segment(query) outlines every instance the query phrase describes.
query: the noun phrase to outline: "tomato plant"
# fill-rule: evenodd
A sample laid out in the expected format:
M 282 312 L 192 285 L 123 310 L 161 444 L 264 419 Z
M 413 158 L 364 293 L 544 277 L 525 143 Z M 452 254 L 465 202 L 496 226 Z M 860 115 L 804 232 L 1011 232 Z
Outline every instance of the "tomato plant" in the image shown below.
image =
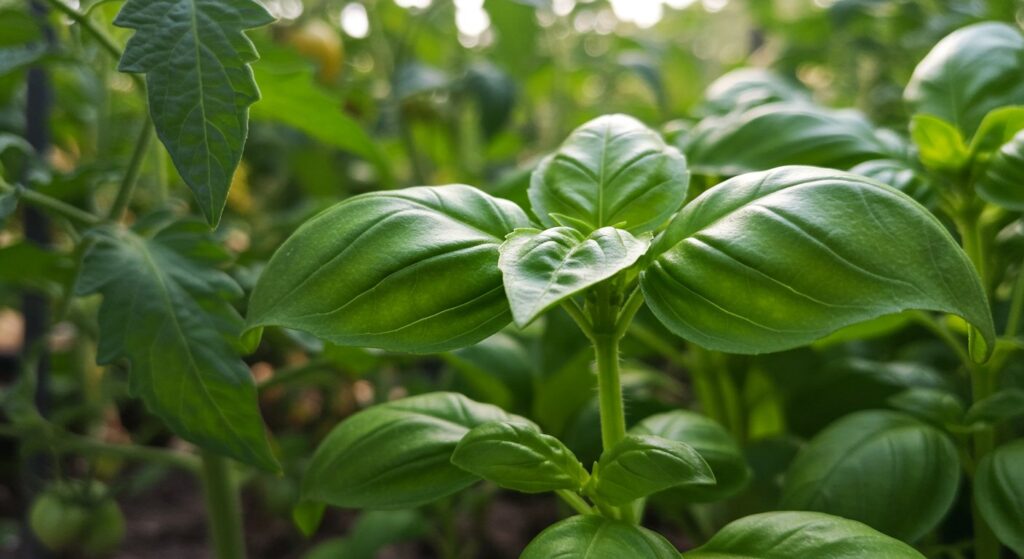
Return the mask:
M 483 2 L 226 0 L 0 1 L 0 363 L 4 441 L 11 440 L 12 522 L 0 525 L 0 546 L 97 556 L 169 543 L 140 543 L 142 516 L 168 514 L 154 524 L 205 510 L 199 533 L 219 559 L 253 556 L 376 557 L 386 548 L 402 557 L 991 558 L 1024 553 L 1024 367 L 1020 366 L 1024 281 L 1021 213 L 1024 209 L 1024 42 L 1019 5 L 1007 1 L 663 2 L 490 0 Z

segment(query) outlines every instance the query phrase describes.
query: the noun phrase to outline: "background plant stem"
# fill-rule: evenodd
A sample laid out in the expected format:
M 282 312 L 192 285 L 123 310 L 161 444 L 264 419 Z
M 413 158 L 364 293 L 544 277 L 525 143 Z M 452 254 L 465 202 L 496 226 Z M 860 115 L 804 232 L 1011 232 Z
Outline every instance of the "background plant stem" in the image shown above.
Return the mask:
M 238 495 L 231 476 L 229 460 L 209 450 L 202 450 L 202 461 L 203 482 L 208 520 L 208 528 L 217 559 L 245 559 L 246 555 L 241 514 Z

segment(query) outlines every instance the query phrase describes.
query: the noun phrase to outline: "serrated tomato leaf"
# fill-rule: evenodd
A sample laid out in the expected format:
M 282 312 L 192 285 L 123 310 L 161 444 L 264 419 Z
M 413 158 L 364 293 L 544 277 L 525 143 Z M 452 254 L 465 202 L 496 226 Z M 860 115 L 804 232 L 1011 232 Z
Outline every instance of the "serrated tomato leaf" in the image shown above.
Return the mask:
M 762 353 L 798 347 L 849 325 L 910 309 L 934 310 L 962 316 L 981 332 L 987 344 L 979 352 L 992 351 L 995 335 L 987 299 L 972 264 L 942 224 L 924 208 L 900 191 L 857 175 L 814 167 L 791 166 L 738 176 L 707 191 L 680 211 L 647 254 L 653 260 L 640 276 L 646 302 L 658 318 L 676 334 L 711 349 L 739 353 Z
M 168 151 L 180 175 L 193 192 L 199 207 L 209 224 L 216 226 L 220 219 L 234 172 L 240 160 L 248 132 L 248 109 L 260 96 L 249 64 L 258 58 L 256 50 L 243 31 L 271 23 L 274 19 L 261 4 L 253 0 L 127 0 L 114 21 L 115 25 L 136 30 L 126 47 L 118 68 L 123 72 L 145 74 L 150 113 L 158 135 Z
M 239 357 L 236 346 L 242 322 L 229 301 L 242 295 L 240 287 L 218 267 L 226 253 L 206 235 L 206 226 L 196 221 L 161 224 L 148 234 L 110 227 L 96 231 L 92 248 L 86 254 L 75 292 L 81 295 L 100 293 L 104 297 L 99 313 L 100 336 L 97 361 L 108 364 L 120 357 L 130 361 L 130 389 L 178 435 L 189 441 L 266 470 L 277 471 L 279 467 L 271 451 L 260 414 L 255 386 L 249 369 Z

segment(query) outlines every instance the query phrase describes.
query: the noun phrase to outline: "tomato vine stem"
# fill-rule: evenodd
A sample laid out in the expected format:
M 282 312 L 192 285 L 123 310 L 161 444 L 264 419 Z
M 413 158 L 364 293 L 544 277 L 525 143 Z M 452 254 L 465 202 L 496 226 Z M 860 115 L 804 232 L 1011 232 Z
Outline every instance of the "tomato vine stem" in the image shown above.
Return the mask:
M 243 535 L 242 518 L 235 485 L 231 478 L 230 463 L 228 459 L 212 451 L 202 450 L 202 476 L 208 519 L 209 534 L 218 559 L 244 559 L 246 554 Z

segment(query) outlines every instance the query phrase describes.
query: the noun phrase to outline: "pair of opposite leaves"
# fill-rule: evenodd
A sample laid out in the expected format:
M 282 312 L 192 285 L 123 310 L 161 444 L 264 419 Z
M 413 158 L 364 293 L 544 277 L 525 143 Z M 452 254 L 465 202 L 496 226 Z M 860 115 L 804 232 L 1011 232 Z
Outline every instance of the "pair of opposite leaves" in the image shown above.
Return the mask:
M 858 175 L 814 167 L 791 166 L 741 175 L 715 186 L 686 205 L 689 178 L 684 157 L 636 119 L 614 114 L 585 123 L 535 169 L 528 192 L 533 212 L 548 229 L 540 231 L 521 207 L 468 186 L 419 187 L 360 195 L 333 206 L 302 225 L 271 259 L 252 296 L 248 327 L 277 325 L 306 331 L 338 344 L 414 352 L 440 352 L 477 343 L 515 320 L 521 327 L 558 303 L 628 269 L 637 271 L 646 304 L 672 332 L 709 349 L 738 353 L 771 352 L 806 344 L 845 326 L 909 309 L 933 310 L 961 316 L 979 330 L 985 343 L 975 348 L 980 359 L 993 346 L 994 334 L 988 303 L 972 264 L 941 223 L 924 208 L 897 190 Z

